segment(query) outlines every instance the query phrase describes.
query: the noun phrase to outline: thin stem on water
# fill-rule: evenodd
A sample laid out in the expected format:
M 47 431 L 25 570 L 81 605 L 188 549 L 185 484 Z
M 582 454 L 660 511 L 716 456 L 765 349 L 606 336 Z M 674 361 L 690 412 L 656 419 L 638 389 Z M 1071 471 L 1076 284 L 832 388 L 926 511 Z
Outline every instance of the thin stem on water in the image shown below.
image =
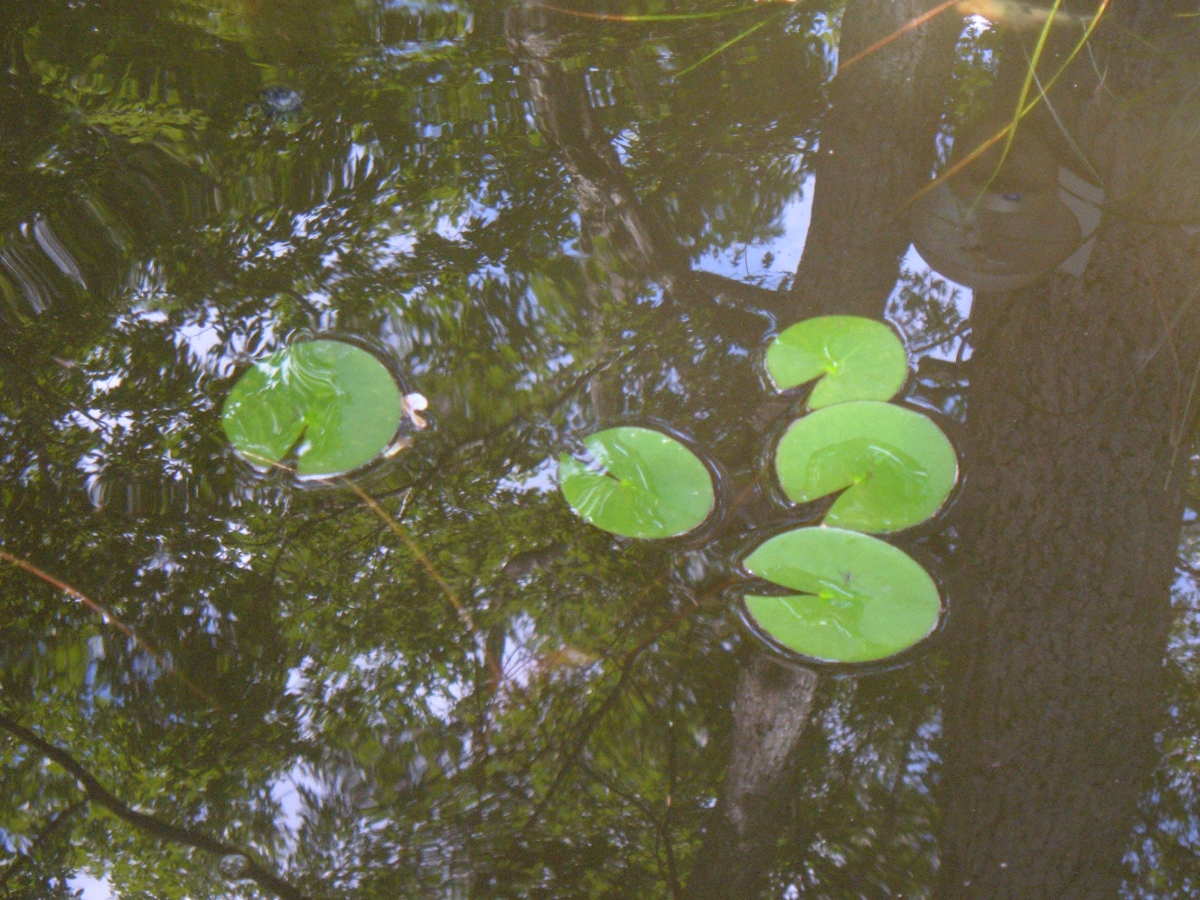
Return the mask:
M 623 14 L 594 12 L 570 9 L 547 3 L 535 3 L 539 7 L 557 13 L 578 18 L 626 23 L 663 22 L 686 21 L 721 18 L 760 9 L 761 5 L 757 4 L 707 12 L 664 14 Z M 772 2 L 790 2 L 790 0 L 772 0 Z
M 75 599 L 99 616 L 102 621 L 116 628 L 156 661 L 163 669 L 181 679 L 187 687 L 215 707 L 220 707 L 219 703 L 205 691 L 196 685 L 182 672 L 169 663 L 163 655 L 108 609 L 69 584 L 46 572 L 32 563 L 0 548 L 0 559 L 26 571 L 62 592 Z
M 1072 61 L 1084 47 L 1110 5 L 1110 0 L 1102 0 L 1095 13 L 1088 22 L 1083 34 L 1056 72 L 1048 79 L 1038 95 L 1017 109 L 1012 120 L 957 162 L 948 168 L 913 194 L 904 205 L 909 206 L 923 196 L 960 172 L 996 143 L 1015 131 L 1021 119 L 1030 113 L 1042 100 L 1046 94 L 1066 71 Z
M 839 63 L 837 74 L 839 76 L 852 66 L 891 43 L 910 31 L 920 26 L 958 3 L 960 0 L 944 0 L 946 1 L 917 16 L 902 25 L 898 28 L 847 59 Z
M 751 26 L 732 38 L 724 42 L 708 53 L 676 74 L 676 80 L 688 74 L 735 44 L 741 41 L 766 25 L 785 11 L 781 9 L 772 15 L 765 18 Z
M 321 482 L 331 485 L 341 483 L 348 487 L 402 542 L 413 557 L 436 584 L 460 620 L 475 639 L 486 645 L 482 633 L 469 610 L 446 579 L 441 574 L 415 538 L 367 492 L 348 476 L 320 477 Z M 280 462 L 255 455 L 254 461 L 294 474 L 294 469 Z M 498 661 L 490 654 L 486 654 L 486 664 L 498 684 L 502 677 Z

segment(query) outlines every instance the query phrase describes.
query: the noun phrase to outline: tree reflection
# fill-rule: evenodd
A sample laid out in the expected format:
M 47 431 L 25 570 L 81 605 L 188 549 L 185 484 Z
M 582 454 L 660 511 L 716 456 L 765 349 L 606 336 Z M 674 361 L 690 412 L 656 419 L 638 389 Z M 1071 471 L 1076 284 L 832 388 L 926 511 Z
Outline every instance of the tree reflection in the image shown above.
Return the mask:
M 4 550 L 100 601 L 163 656 L 159 659 L 27 570 L 4 567 L 0 769 L 11 804 L 0 811 L 0 883 L 11 896 L 64 896 L 66 879 L 86 868 L 130 896 L 683 896 L 1110 893 L 1191 891 L 1191 616 L 1180 618 L 1164 681 L 1196 355 L 1193 239 L 1176 224 L 1195 215 L 1188 27 L 1145 13 L 1101 29 L 1054 110 L 1087 133 L 1111 205 L 1086 271 L 975 299 L 967 334 L 953 289 L 907 262 L 906 205 L 931 173 L 943 110 L 957 121 L 1007 106 L 1025 64 L 1018 37 L 959 38 L 961 18 L 938 16 L 837 75 L 830 42 L 848 59 L 934 4 L 855 0 L 832 30 L 809 8 L 788 11 L 685 76 L 679 71 L 746 28 L 745 21 L 599 22 L 528 6 L 168 2 L 11 4 L 4 12 L 0 204 L 0 527 Z M 772 501 L 759 453 L 797 409 L 764 389 L 754 361 L 768 335 L 800 318 L 832 311 L 880 316 L 887 310 L 925 354 L 912 388 L 918 398 L 961 417 L 967 483 L 948 530 L 920 539 L 944 567 L 953 607 L 949 640 L 905 668 L 847 681 L 775 664 L 741 632 L 726 594 L 747 543 L 791 514 Z M 347 488 L 302 489 L 283 471 L 255 477 L 222 444 L 219 406 L 242 366 L 302 333 L 339 332 L 378 340 L 430 402 L 431 429 Z M 721 464 L 731 500 L 723 529 L 694 544 L 630 542 L 579 525 L 553 488 L 553 459 L 571 440 L 601 424 L 633 420 L 671 424 Z M 762 258 L 800 240 L 779 224 L 816 178 L 810 225 L 798 271 L 777 273 Z M 263 105 L 263 90 L 284 85 L 303 100 L 286 114 Z

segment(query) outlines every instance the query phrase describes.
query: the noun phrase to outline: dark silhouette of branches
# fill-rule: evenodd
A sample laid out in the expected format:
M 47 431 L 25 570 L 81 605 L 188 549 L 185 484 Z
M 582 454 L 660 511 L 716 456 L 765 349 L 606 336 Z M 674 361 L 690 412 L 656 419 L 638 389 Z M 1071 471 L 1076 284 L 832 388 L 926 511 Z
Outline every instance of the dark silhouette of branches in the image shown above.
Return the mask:
M 67 751 L 47 741 L 28 728 L 0 712 L 0 727 L 58 764 L 76 779 L 90 800 L 99 804 L 127 823 L 144 832 L 162 840 L 178 843 L 222 856 L 237 856 L 246 862 L 245 876 L 285 900 L 307 900 L 307 895 L 263 864 L 248 850 L 195 830 L 174 825 L 158 818 L 132 809 L 101 784 L 96 777 Z

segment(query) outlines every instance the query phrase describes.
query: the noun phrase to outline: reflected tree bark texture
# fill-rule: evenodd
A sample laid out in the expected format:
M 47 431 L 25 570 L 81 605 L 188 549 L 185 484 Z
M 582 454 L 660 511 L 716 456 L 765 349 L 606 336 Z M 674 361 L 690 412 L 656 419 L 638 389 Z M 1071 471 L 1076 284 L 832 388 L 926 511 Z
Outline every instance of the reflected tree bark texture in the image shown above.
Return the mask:
M 846 5 L 838 58 L 853 62 L 842 66 L 831 86 L 830 107 L 822 129 L 811 222 L 802 258 L 790 292 L 792 319 L 829 312 L 879 317 L 897 277 L 898 262 L 909 245 L 908 205 L 929 174 L 934 158 L 933 136 L 942 108 L 942 91 L 949 80 L 960 19 L 942 15 L 871 53 L 862 53 L 937 5 L 926 0 L 857 0 Z
M 774 826 L 791 797 L 782 787 L 790 772 L 796 747 L 808 724 L 819 676 L 811 670 L 785 667 L 758 651 L 740 673 L 733 702 L 733 726 L 729 763 L 718 803 L 707 828 L 704 842 L 688 880 L 687 897 L 711 897 L 756 896 L 775 856 Z
M 1160 680 L 1170 610 L 1168 600 L 1181 512 L 1174 431 L 1178 423 L 1179 362 L 1160 355 L 1139 371 L 1137 362 L 1161 336 L 1161 323 L 1151 309 L 1128 300 L 1140 293 L 1136 269 L 1118 261 L 1154 253 L 1184 270 L 1193 268 L 1178 240 L 1155 229 L 1112 224 L 1096 250 L 1106 260 L 1081 284 L 1060 280 L 1005 297 L 980 297 L 973 315 L 976 339 L 967 441 L 968 482 L 956 514 L 962 537 L 960 565 L 952 596 L 958 662 L 945 721 L 944 895 L 1111 897 L 1118 883 L 1120 860 L 1140 788 L 1154 761 L 1151 740 L 1161 703 Z M 1170 305 L 1187 302 L 1185 286 L 1177 283 Z
M 518 59 L 540 128 L 553 141 L 569 173 L 580 212 L 585 238 L 592 250 L 603 245 L 632 269 L 656 280 L 679 301 L 703 302 L 714 293 L 725 291 L 753 306 L 771 306 L 779 302 L 776 293 L 708 272 L 692 270 L 687 253 L 656 211 L 642 203 L 613 150 L 610 136 L 595 122 L 583 74 L 565 72 L 559 60 L 562 22 L 536 4 L 510 7 L 506 17 L 506 34 L 509 46 Z M 609 280 L 604 289 L 611 294 L 615 289 Z
M 659 217 L 640 203 L 615 154 L 607 136 L 595 122 L 582 74 L 565 72 L 558 60 L 561 36 L 553 14 L 536 6 L 514 6 L 507 12 L 506 25 L 507 42 L 520 61 L 540 129 L 554 141 L 569 172 L 587 236 L 593 243 L 611 243 L 615 251 L 641 272 L 659 279 L 669 290 L 688 270 L 688 259 Z
M 942 895 L 990 897 L 1114 897 L 1138 797 L 1154 764 L 1152 737 L 1162 709 L 1161 677 L 1170 614 L 1169 597 L 1181 519 L 1180 489 L 1200 345 L 1195 289 L 1199 272 L 1196 240 L 1174 222 L 1196 217 L 1200 147 L 1181 139 L 1179 122 L 1188 105 L 1172 61 L 1196 46 L 1169 46 L 1143 22 L 1130 18 L 1121 25 L 1142 31 L 1158 46 L 1152 54 L 1130 44 L 1108 46 L 1107 94 L 1094 95 L 1106 112 L 1082 111 L 1105 123 L 1091 139 L 1110 205 L 1088 268 L 1080 279 L 1062 275 L 1014 293 L 976 296 L 966 446 L 967 482 L 956 516 L 962 539 L 953 595 L 957 662 L 946 713 Z

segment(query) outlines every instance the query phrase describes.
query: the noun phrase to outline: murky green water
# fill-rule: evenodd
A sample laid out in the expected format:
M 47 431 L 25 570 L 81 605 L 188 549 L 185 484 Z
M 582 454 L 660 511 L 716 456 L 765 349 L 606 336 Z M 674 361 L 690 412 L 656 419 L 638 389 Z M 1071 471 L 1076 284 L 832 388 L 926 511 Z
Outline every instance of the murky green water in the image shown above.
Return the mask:
M 958 121 L 991 105 L 1002 128 L 1014 108 L 981 92 L 1001 39 L 948 12 L 834 75 L 837 63 L 905 23 L 920 4 L 852 2 L 849 10 L 793 4 L 605 6 L 606 13 L 682 15 L 676 20 L 611 20 L 508 4 L 362 0 L 9 0 L 0 26 L 0 897 L 140 897 L 653 897 L 1188 896 L 1198 889 L 1194 535 L 1187 467 L 1198 346 L 1194 298 L 1196 198 L 1194 19 L 1104 23 L 1056 84 L 1063 129 L 1038 112 L 994 184 L 974 167 L 923 193 Z M 945 509 L 887 539 L 917 559 L 938 586 L 945 618 L 919 652 L 848 674 L 781 660 L 744 622 L 745 555 L 777 532 L 820 522 L 829 504 L 790 504 L 774 480 L 771 448 L 804 409 L 804 391 L 778 392 L 762 366 L 768 340 L 795 321 L 830 312 L 886 317 L 904 337 L 914 372 L 898 401 L 936 418 L 955 444 L 962 478 Z M 716 480 L 710 514 L 693 532 L 663 540 L 617 537 L 581 521 L 557 489 L 558 458 L 613 425 L 658 427 L 692 448 Z M 224 419 L 226 397 L 254 361 L 311 338 L 345 341 L 383 362 L 397 425 L 383 427 L 321 369 L 294 416 L 268 404 L 238 433 Z M 380 455 L 362 470 L 353 452 L 312 478 L 294 438 L 302 417 L 308 441 L 375 440 Z M 1049 81 L 1083 30 L 1061 22 L 1042 66 Z M 1063 200 L 1058 165 L 1104 195 Z M 255 463 L 229 444 L 249 428 Z M 337 421 L 308 405 L 333 395 Z

